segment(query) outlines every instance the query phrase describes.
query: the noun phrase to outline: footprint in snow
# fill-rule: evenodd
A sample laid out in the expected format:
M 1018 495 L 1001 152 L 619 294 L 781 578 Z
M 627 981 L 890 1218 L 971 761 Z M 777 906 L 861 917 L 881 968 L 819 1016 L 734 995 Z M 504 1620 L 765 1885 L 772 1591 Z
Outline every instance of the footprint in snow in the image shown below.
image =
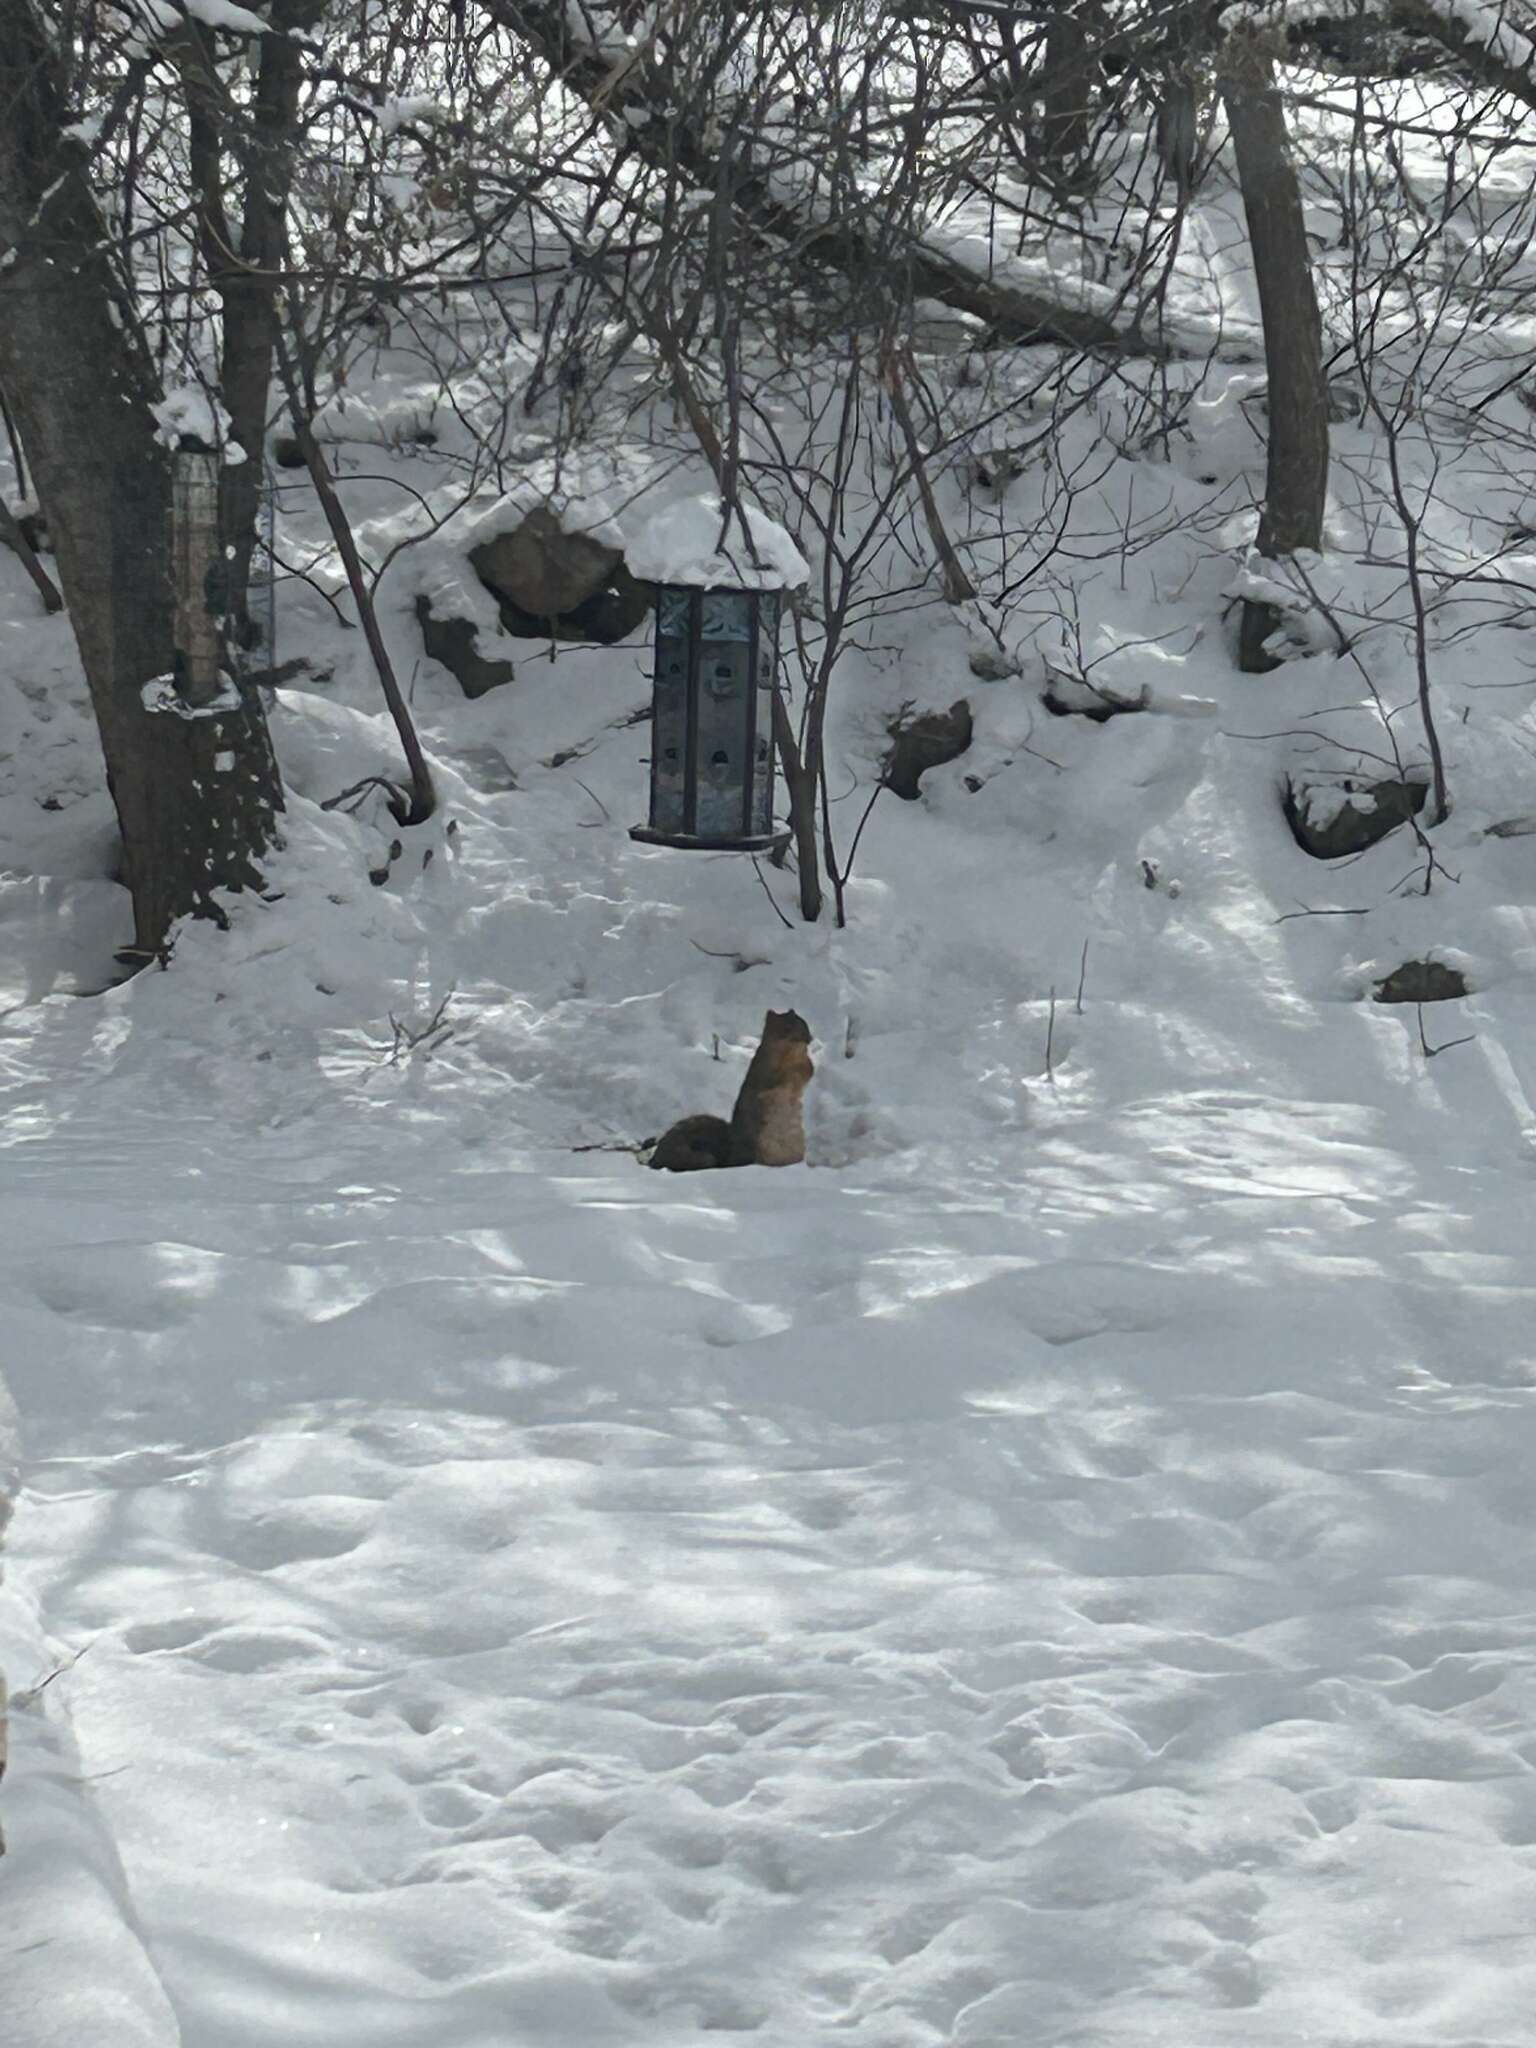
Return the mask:
M 933 1912 L 919 1910 L 903 1915 L 875 1941 L 875 1951 L 893 1968 L 925 1952 L 951 1922 L 947 1916 Z
M 1325 1834 L 1338 1833 L 1352 1825 L 1360 1817 L 1358 1800 L 1352 1788 L 1344 1784 L 1320 1788 L 1304 1796 L 1302 1803 L 1318 1828 Z
M 330 1655 L 330 1646 L 304 1631 L 235 1626 L 221 1629 L 191 1649 L 196 1661 L 209 1669 L 257 1676 Z
M 436 1783 L 426 1786 L 417 1802 L 420 1815 L 430 1826 L 456 1832 L 469 1827 L 483 1817 L 486 1802 L 461 1785 Z
M 185 1649 L 217 1628 L 218 1624 L 206 1618 L 194 1616 L 179 1616 L 166 1619 L 133 1624 L 123 1631 L 123 1639 L 127 1648 L 136 1655 L 143 1655 Z
M 1232 2008 L 1247 2008 L 1258 2004 L 1261 1995 L 1258 1970 L 1254 1959 L 1245 1948 L 1233 1943 L 1224 1943 L 1201 1964 L 1201 1973 L 1221 2003 Z
M 306 1631 L 220 1624 L 205 1617 L 179 1616 L 159 1621 L 134 1624 L 123 1632 L 123 1641 L 133 1654 L 184 1653 L 206 1669 L 252 1675 L 279 1671 L 326 1654 L 328 1646 Z
M 217 1534 L 218 1554 L 249 1570 L 267 1572 L 350 1555 L 366 1541 L 378 1516 L 377 1502 L 337 1497 L 287 1503 L 244 1518 L 228 1520 Z
M 1446 1712 L 1484 1698 L 1500 1689 L 1509 1674 L 1503 1659 L 1448 1654 L 1436 1659 L 1431 1665 L 1383 1688 L 1394 1701 L 1415 1705 L 1436 1712 Z
M 26 1278 L 41 1305 L 62 1318 L 98 1328 L 148 1334 L 161 1333 L 189 1320 L 210 1295 L 226 1256 L 191 1246 L 166 1243 L 124 1244 L 95 1244 L 82 1251 L 40 1254 L 31 1262 Z
M 767 2022 L 766 2010 L 742 1994 L 716 1985 L 693 1985 L 686 1983 L 614 1984 L 607 1989 L 614 2004 L 643 2020 L 663 2022 L 671 2032 L 691 2026 L 696 2032 L 758 2032 Z

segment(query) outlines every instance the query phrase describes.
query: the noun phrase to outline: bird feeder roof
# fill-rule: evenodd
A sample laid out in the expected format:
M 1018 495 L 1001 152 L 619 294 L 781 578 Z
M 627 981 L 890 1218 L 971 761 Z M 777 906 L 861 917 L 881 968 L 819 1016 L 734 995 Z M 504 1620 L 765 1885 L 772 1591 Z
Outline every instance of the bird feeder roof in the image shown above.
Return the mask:
M 754 507 L 741 504 L 731 515 L 727 527 L 720 495 L 710 491 L 673 501 L 655 514 L 625 547 L 628 570 L 642 581 L 695 588 L 777 591 L 799 587 L 809 579 L 809 567 L 785 528 Z

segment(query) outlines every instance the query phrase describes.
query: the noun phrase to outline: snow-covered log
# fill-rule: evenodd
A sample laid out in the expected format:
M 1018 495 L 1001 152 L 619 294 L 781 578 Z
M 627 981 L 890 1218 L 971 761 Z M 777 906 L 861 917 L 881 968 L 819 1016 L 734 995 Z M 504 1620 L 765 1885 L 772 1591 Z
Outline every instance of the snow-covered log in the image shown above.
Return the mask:
M 552 0 L 483 0 L 484 12 L 530 47 L 568 89 L 623 126 L 624 145 L 657 166 L 711 191 L 719 188 L 721 167 L 708 120 L 700 109 L 679 108 L 676 77 L 669 65 L 663 31 L 608 43 L 594 21 Z M 899 266 L 913 297 L 931 299 L 982 319 L 1001 340 L 1014 343 L 1053 342 L 1072 348 L 1138 355 L 1184 355 L 1218 347 L 1218 335 L 1142 330 L 1139 298 L 1122 299 L 1108 288 L 1076 287 L 1069 293 L 1042 269 L 1039 279 L 997 268 L 991 244 L 979 250 L 975 238 L 895 231 L 900 237 Z M 819 215 L 767 172 L 732 164 L 729 191 L 736 216 L 751 230 L 800 250 L 809 259 L 860 277 L 891 266 L 892 222 L 880 222 L 880 245 L 854 220 Z
M 1341 49 L 1356 53 L 1347 68 L 1369 74 L 1393 38 L 1438 46 L 1448 67 L 1481 86 L 1506 94 L 1529 107 L 1536 108 L 1536 10 L 1481 0 L 1375 0 L 1341 9 L 1319 4 L 1319 0 L 1250 0 L 1225 11 L 1221 22 L 1229 28 L 1239 19 L 1281 26 L 1292 46 L 1302 50 L 1323 48 L 1336 57 Z

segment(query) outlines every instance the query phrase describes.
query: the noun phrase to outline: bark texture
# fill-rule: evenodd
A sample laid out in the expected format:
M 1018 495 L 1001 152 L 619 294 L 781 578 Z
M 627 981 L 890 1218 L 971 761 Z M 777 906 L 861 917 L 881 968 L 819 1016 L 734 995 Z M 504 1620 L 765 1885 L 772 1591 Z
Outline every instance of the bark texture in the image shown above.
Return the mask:
M 323 15 L 321 0 L 274 0 L 267 14 L 274 32 L 258 39 L 254 84 L 248 108 L 235 109 L 217 69 L 209 33 L 189 23 L 177 49 L 189 121 L 190 161 L 196 193 L 200 257 L 222 309 L 221 388 L 233 435 L 247 459 L 225 467 L 222 480 L 222 529 L 229 549 L 225 568 L 228 610 L 239 632 L 248 633 L 248 595 L 270 408 L 280 283 L 289 261 L 288 209 L 291 192 L 304 53 L 292 33 L 313 30 Z M 239 188 L 238 234 L 231 223 L 226 187 L 233 176 Z
M 1264 335 L 1268 394 L 1268 439 L 1265 499 L 1257 539 L 1258 552 L 1272 560 L 1321 547 L 1329 463 L 1328 398 L 1322 358 L 1321 328 L 1299 186 L 1271 56 L 1258 38 L 1238 30 L 1223 47 L 1221 82 L 1254 262 Z M 1270 606 L 1245 603 L 1239 659 L 1244 671 L 1259 671 L 1275 665 L 1261 644 L 1276 624 Z
M 124 870 L 134 901 L 137 950 L 150 957 L 162 951 L 172 921 L 186 912 L 217 916 L 214 891 L 255 885 L 282 796 L 260 702 L 239 696 L 225 713 L 192 717 L 146 707 L 145 686 L 172 673 L 175 659 L 170 561 L 170 465 L 154 435 L 152 366 L 110 260 L 108 236 L 89 189 L 82 148 L 61 136 L 65 120 L 55 51 L 31 0 L 0 0 L 0 355 L 0 377 L 11 403 L 53 540 L 64 596 L 90 690 L 123 839 Z

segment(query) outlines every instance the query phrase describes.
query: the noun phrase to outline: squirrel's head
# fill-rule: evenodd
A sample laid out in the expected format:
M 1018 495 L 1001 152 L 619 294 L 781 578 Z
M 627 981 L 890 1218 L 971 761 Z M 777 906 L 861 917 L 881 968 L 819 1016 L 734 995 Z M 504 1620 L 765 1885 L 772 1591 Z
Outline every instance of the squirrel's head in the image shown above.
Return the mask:
M 775 1012 L 770 1010 L 766 1014 L 762 1037 L 765 1041 L 771 1039 L 781 1039 L 809 1046 L 811 1040 L 811 1032 L 805 1021 L 795 1011 Z

